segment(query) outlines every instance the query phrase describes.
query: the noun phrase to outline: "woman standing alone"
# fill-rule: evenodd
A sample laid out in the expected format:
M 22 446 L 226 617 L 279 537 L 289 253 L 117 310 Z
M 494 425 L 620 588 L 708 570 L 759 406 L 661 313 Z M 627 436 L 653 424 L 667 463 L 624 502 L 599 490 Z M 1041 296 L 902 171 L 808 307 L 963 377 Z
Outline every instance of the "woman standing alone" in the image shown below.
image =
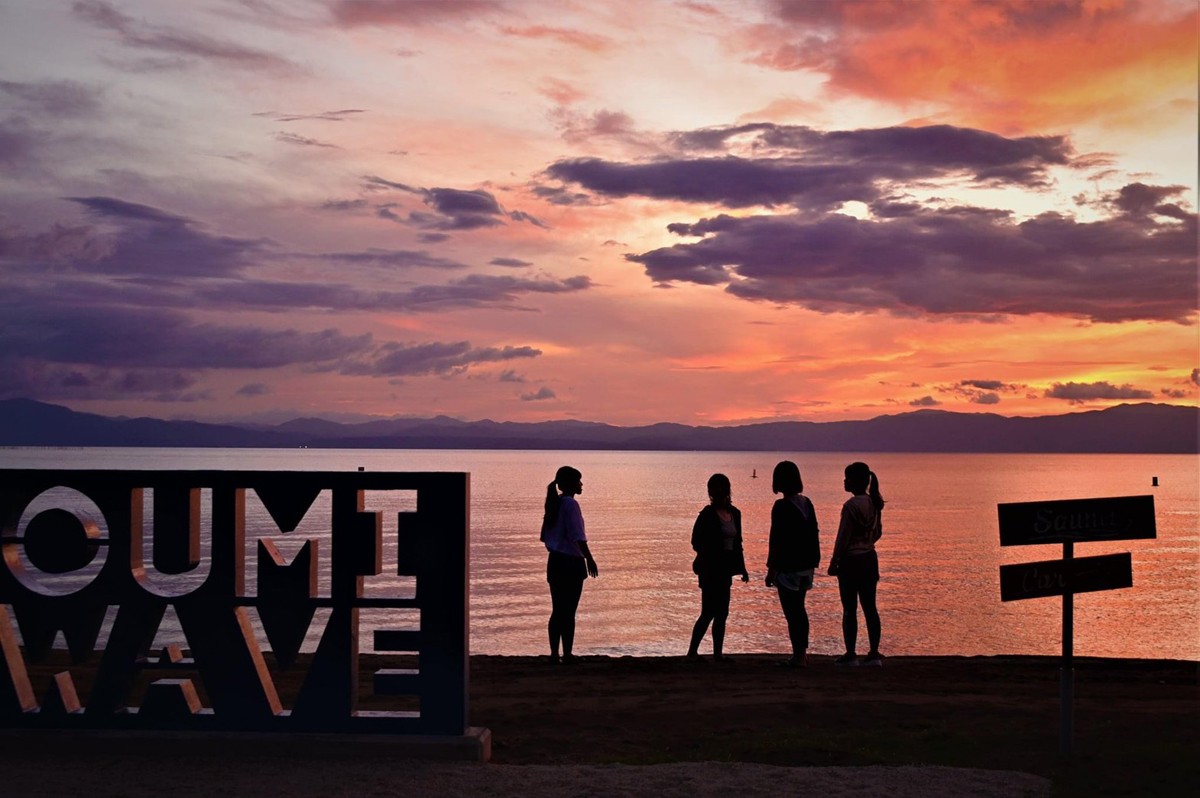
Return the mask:
M 740 573 L 743 583 L 749 580 L 744 560 L 740 511 L 731 502 L 731 484 L 727 476 L 718 473 L 711 476 L 706 484 L 711 503 L 700 511 L 693 528 L 691 545 L 696 554 L 692 570 L 697 574 L 702 598 L 701 612 L 694 625 L 687 655 L 688 660 L 694 662 L 702 661 L 697 651 L 710 622 L 712 627 L 713 659 L 717 662 L 731 662 L 723 654 L 723 645 L 731 595 L 732 576 Z
M 578 470 L 565 465 L 557 470 L 555 480 L 548 484 L 541 533 L 541 539 L 548 550 L 547 575 L 552 601 L 552 611 L 548 623 L 548 634 L 552 661 L 559 662 L 560 640 L 562 648 L 562 663 L 567 664 L 574 662 L 573 647 L 576 611 L 581 597 L 584 579 L 598 577 L 598 567 L 588 547 L 583 517 L 575 496 L 582 493 L 582 475 Z
M 813 503 L 802 493 L 803 485 L 798 465 L 791 461 L 780 461 L 773 470 L 772 491 L 784 495 L 772 506 L 767 567 L 766 586 L 777 588 L 780 604 L 787 623 L 793 656 L 781 664 L 791 667 L 807 666 L 807 649 L 809 642 L 809 620 L 805 605 L 807 591 L 812 587 L 814 570 L 820 563 L 819 529 Z
M 829 575 L 837 576 L 843 613 L 842 622 L 846 652 L 834 662 L 841 665 L 858 665 L 856 645 L 858 629 L 857 606 L 861 605 L 867 628 L 870 649 L 862 665 L 881 666 L 883 658 L 879 651 L 881 624 L 876 602 L 879 568 L 875 545 L 882 535 L 881 515 L 884 503 L 876 476 L 864 462 L 854 462 L 845 468 L 844 489 L 854 495 L 843 504 L 839 527 L 828 570 Z

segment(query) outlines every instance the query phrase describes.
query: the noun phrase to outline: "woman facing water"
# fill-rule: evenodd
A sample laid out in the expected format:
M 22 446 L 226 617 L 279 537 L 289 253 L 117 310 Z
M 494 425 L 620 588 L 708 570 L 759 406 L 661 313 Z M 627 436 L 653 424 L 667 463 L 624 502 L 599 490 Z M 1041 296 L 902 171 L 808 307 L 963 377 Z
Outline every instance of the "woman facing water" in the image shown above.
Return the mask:
M 858 665 L 856 646 L 858 628 L 857 607 L 861 605 L 867 628 L 870 648 L 863 665 L 882 665 L 882 656 L 879 652 L 881 624 L 876 602 L 879 568 L 875 544 L 882 535 L 881 515 L 884 504 L 877 477 L 864 462 L 854 462 L 845 468 L 844 489 L 854 495 L 843 504 L 841 518 L 828 573 L 837 577 L 843 613 L 842 618 L 843 634 L 846 652 L 834 662 L 843 665 Z
M 731 502 L 731 483 L 724 474 L 712 474 L 706 486 L 711 503 L 701 510 L 694 524 L 690 543 L 696 554 L 692 570 L 697 574 L 702 598 L 701 612 L 694 625 L 687 655 L 689 661 L 701 661 L 697 650 L 711 622 L 714 661 L 721 662 L 729 661 L 723 654 L 723 643 L 730 602 L 732 576 L 739 573 L 743 582 L 748 582 L 749 578 L 744 559 L 742 538 L 741 513 Z
M 563 465 L 556 473 L 555 480 L 548 485 L 541 534 L 541 539 L 548 550 L 547 575 L 552 601 L 552 611 L 548 623 L 548 631 L 551 660 L 558 662 L 561 641 L 563 663 L 574 662 L 573 649 L 575 618 L 585 578 L 598 576 L 598 567 L 588 547 L 583 517 L 575 496 L 582 493 L 582 475 L 577 469 Z
M 803 484 L 798 466 L 793 461 L 780 461 L 773 470 L 772 491 L 783 495 L 772 507 L 767 566 L 766 585 L 777 588 L 780 604 L 787 623 L 793 656 L 782 663 L 793 668 L 807 665 L 807 649 L 809 642 L 809 620 L 805 605 L 807 591 L 812 587 L 814 570 L 820 563 L 819 529 L 813 504 L 803 493 Z

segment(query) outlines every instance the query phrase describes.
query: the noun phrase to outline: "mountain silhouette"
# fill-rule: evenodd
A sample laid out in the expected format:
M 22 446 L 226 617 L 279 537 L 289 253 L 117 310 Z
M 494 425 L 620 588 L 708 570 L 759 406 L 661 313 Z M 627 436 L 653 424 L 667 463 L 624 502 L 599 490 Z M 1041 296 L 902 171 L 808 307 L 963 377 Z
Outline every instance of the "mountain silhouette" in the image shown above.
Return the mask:
M 772 422 L 723 427 L 688 426 L 669 422 L 631 428 L 584 421 L 515 422 L 463 421 L 446 417 L 378 420 L 360 423 L 339 423 L 317 418 L 299 418 L 277 425 L 172 421 L 148 418 L 111 418 L 26 399 L 0 400 L 0 446 L 252 447 L 493 449 L 892 452 L 965 452 L 1196 453 L 1200 450 L 1200 408 L 1152 403 L 1118 405 L 1109 409 L 1035 417 L 1007 417 L 994 414 L 921 410 L 858 421 L 806 422 Z

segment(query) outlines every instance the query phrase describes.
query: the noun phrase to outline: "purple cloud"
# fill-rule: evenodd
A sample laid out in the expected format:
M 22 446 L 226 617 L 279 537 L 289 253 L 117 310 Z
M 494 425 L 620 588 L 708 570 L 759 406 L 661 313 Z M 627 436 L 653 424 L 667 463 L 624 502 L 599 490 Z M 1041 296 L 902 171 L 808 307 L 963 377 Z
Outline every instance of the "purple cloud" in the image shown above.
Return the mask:
M 150 50 L 176 56 L 190 57 L 249 69 L 285 71 L 296 71 L 295 65 L 280 56 L 261 50 L 208 37 L 194 32 L 144 24 L 123 13 L 114 6 L 101 0 L 80 0 L 71 7 L 77 16 L 97 27 L 115 33 L 120 43 L 129 48 Z
M 917 407 L 932 407 L 940 405 L 942 403 L 929 395 L 927 395 L 918 399 L 912 400 L 908 403 L 910 406 Z
M 534 265 L 530 262 L 514 258 L 504 257 L 494 257 L 489 262 L 490 265 L 500 266 L 510 268 L 521 268 Z
M 1052 212 L 1018 223 L 1005 211 L 959 207 L 920 210 L 888 218 L 861 220 L 838 214 L 735 217 L 724 215 L 690 224 L 670 224 L 670 232 L 700 239 L 625 257 L 644 266 L 647 275 L 660 284 L 677 281 L 726 286 L 726 291 L 746 299 L 798 305 L 825 312 L 885 311 L 937 315 L 1022 315 L 1045 313 L 1111 322 L 1138 319 L 1185 322 L 1196 314 L 1197 285 L 1195 215 L 1184 221 L 1122 216 L 1085 223 Z
M 751 158 L 728 154 L 711 157 L 684 157 L 629 164 L 588 158 L 557 161 L 545 170 L 548 176 L 564 183 L 575 183 L 596 194 L 613 197 L 644 196 L 655 198 L 720 204 L 732 208 L 790 205 L 800 208 L 829 209 L 851 200 L 871 202 L 884 197 L 883 184 L 963 176 L 981 183 L 1012 183 L 1028 186 L 1044 185 L 1048 167 L 1068 164 L 1073 151 L 1064 136 L 1009 138 L 983 131 L 946 125 L 822 132 L 806 127 L 759 124 L 697 130 L 673 134 L 670 142 L 685 152 L 726 150 L 732 140 L 752 136 L 748 145 L 759 154 Z
M 523 401 L 529 402 L 534 401 L 543 401 L 557 398 L 555 392 L 551 389 L 547 387 L 542 387 L 534 392 L 522 393 L 519 398 Z
M 329 121 L 340 122 L 351 118 L 355 115 L 366 113 L 364 109 L 341 109 L 343 110 L 328 111 L 311 114 L 290 114 L 271 111 L 254 113 L 252 116 L 268 118 L 280 122 L 290 122 L 311 120 L 316 121 Z
M 335 0 L 330 6 L 330 12 L 335 23 L 343 27 L 372 26 L 417 27 L 426 25 L 444 23 L 459 23 L 466 19 L 485 15 L 502 9 L 502 5 L 494 0 L 456 0 L 450 3 L 443 0 Z
M 194 221 L 153 207 L 109 197 L 71 197 L 66 198 L 82 206 L 93 218 L 117 227 L 117 231 L 109 240 L 109 249 L 105 254 L 86 263 L 77 263 L 76 268 L 97 273 L 168 276 L 208 276 L 229 275 L 242 269 L 267 250 L 268 242 L 208 234 Z
M 376 289 L 360 289 L 346 284 L 245 280 L 213 282 L 189 291 L 189 296 L 213 307 L 246 307 L 280 311 L 307 308 L 339 310 L 428 312 L 471 307 L 513 307 L 521 295 L 532 293 L 550 294 L 580 291 L 591 287 L 591 280 L 586 275 L 562 279 L 544 278 L 527 279 L 509 276 L 472 274 L 464 278 L 443 284 L 420 285 L 405 291 L 388 291 Z
M 1114 385 L 1106 381 L 1101 381 L 1090 383 L 1079 383 L 1071 382 L 1054 384 L 1045 393 L 1045 397 L 1062 399 L 1075 403 L 1096 400 L 1151 399 L 1155 395 L 1150 391 L 1136 388 L 1130 384 Z
M 432 255 L 422 250 L 392 250 L 372 248 L 356 252 L 337 252 L 323 253 L 312 257 L 328 261 L 353 264 L 361 264 L 394 268 L 412 268 L 417 267 L 447 269 L 456 269 L 467 268 L 466 264 Z
M 1001 400 L 997 393 L 991 392 L 982 392 L 970 398 L 970 401 L 977 404 L 992 405 L 1000 403 Z
M 389 376 L 451 375 L 460 374 L 477 364 L 537 357 L 542 351 L 528 346 L 514 347 L 510 346 L 474 348 L 466 341 L 451 343 L 438 342 L 418 344 L 387 343 L 378 348 L 371 356 L 342 365 L 341 373 L 351 375 Z
M 272 389 L 268 385 L 261 383 L 250 383 L 243 386 L 236 391 L 236 395 L 249 397 L 266 395 L 271 393 Z
M 91 114 L 99 110 L 98 89 L 73 81 L 12 82 L 0 80 L 0 92 L 24 104 L 29 109 L 47 113 L 55 117 L 84 116 Z
M 283 143 L 301 146 L 305 146 L 323 148 L 340 148 L 336 145 L 291 133 L 282 131 L 275 133 L 274 138 Z

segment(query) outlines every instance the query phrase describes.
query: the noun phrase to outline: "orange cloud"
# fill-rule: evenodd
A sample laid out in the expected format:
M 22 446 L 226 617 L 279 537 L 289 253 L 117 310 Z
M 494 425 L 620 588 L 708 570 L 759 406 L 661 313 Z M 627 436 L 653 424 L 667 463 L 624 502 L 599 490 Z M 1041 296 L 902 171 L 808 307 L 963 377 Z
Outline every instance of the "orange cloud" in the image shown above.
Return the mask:
M 942 102 L 950 106 L 957 120 L 1005 133 L 1043 130 L 1082 120 L 1132 121 L 1129 111 L 1174 95 L 1194 97 L 1196 88 L 1198 11 L 1193 3 L 1151 5 L 1114 0 L 1110 2 L 1027 0 L 946 0 L 888 5 L 854 0 L 841 3 L 781 3 L 778 8 L 788 38 L 758 50 L 752 61 L 778 70 L 811 69 L 829 74 L 829 89 L 892 102 Z M 758 37 L 773 35 L 761 28 L 755 30 Z
M 612 46 L 611 40 L 606 37 L 577 30 L 547 26 L 530 26 L 522 28 L 508 27 L 503 28 L 503 32 L 509 35 L 525 38 L 540 39 L 552 39 L 564 44 L 594 53 L 605 51 Z

